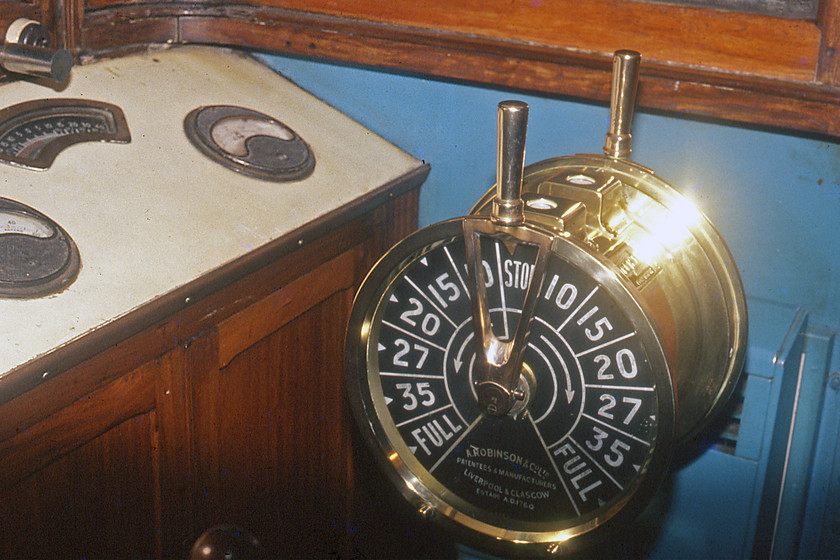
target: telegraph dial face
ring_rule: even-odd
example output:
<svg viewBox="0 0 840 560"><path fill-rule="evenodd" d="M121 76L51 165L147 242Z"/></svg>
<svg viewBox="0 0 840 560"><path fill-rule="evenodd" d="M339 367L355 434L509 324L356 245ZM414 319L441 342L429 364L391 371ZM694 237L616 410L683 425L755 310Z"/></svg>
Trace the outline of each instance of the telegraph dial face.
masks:
<svg viewBox="0 0 840 560"><path fill-rule="evenodd" d="M604 262L561 235L542 248L503 233L477 236L482 272L470 271L465 225L471 217L430 226L401 242L376 266L358 294L350 324L347 349L351 399L364 431L405 495L422 511L460 529L465 538L509 548L513 553L562 553L572 551L638 510L657 485L667 465L674 432L674 399L667 365L658 339L642 307ZM479 402L475 384L484 356L472 310L474 297L485 297L494 336L511 341L521 320L530 325L521 352L516 402L506 414L492 415ZM525 304L529 288L537 298L530 312ZM544 267L535 266L540 251L548 251ZM483 295L472 286L471 276L484 283Z"/></svg>

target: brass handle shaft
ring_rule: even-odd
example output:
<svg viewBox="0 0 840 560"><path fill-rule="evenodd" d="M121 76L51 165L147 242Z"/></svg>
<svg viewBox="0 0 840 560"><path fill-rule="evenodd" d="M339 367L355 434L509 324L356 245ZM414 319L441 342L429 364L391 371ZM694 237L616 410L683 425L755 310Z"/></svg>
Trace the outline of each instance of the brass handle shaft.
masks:
<svg viewBox="0 0 840 560"><path fill-rule="evenodd" d="M611 92L610 128L606 136L606 140L603 151L606 156L619 159L628 157L631 152L631 124L635 102L641 56L638 52L627 50L619 50L614 53Z"/></svg>
<svg viewBox="0 0 840 560"><path fill-rule="evenodd" d="M497 117L497 189L491 212L492 221L500 225L513 226L524 223L524 214L521 196L528 115L528 105L520 101L504 101L498 104Z"/></svg>

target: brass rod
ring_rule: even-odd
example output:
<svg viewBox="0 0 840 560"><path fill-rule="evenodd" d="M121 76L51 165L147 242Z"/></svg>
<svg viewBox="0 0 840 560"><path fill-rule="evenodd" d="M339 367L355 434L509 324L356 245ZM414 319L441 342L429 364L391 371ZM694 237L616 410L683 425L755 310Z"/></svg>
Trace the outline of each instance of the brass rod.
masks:
<svg viewBox="0 0 840 560"><path fill-rule="evenodd" d="M631 152L631 124L635 102L641 56L639 52L628 50L619 50L614 53L611 92L610 127L603 150L604 154L609 157L618 159L627 158Z"/></svg>
<svg viewBox="0 0 840 560"><path fill-rule="evenodd" d="M521 225L524 221L523 204L521 198L528 113L528 105L520 101L504 101L498 104L497 119L497 189L491 212L492 221L501 225L512 226Z"/></svg>

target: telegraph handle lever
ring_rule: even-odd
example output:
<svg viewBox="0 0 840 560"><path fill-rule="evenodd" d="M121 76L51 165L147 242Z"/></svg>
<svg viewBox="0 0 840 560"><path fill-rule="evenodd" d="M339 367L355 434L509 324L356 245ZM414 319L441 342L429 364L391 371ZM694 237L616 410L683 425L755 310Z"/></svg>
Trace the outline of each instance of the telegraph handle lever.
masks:
<svg viewBox="0 0 840 560"><path fill-rule="evenodd" d="M480 238L482 234L493 234L500 228L517 228L516 238L522 240L522 236L530 237L529 230L518 228L525 223L523 202L521 197L528 112L528 105L520 101L505 101L498 104L497 119L497 182L496 195L492 202L490 221L468 219L465 223L466 240L470 279L473 286L472 307L478 358L476 366L475 387L479 406L487 415L496 416L507 414L517 399L523 397L516 392L520 377L522 347L526 344L535 295L526 299L518 326L510 339L502 339L495 335L492 328L481 259ZM537 273L542 274L545 265L541 262L534 265Z"/></svg>
<svg viewBox="0 0 840 560"><path fill-rule="evenodd" d="M631 152L631 124L635 102L641 56L639 52L628 50L619 50L614 53L611 89L611 101L610 126L606 139L603 151L606 156L617 159L627 158Z"/></svg>
<svg viewBox="0 0 840 560"><path fill-rule="evenodd" d="M528 105L524 102L512 100L499 103L497 113L497 187L496 196L492 203L491 218L494 223L505 226L516 226L524 223L524 211L521 197L528 114Z"/></svg>

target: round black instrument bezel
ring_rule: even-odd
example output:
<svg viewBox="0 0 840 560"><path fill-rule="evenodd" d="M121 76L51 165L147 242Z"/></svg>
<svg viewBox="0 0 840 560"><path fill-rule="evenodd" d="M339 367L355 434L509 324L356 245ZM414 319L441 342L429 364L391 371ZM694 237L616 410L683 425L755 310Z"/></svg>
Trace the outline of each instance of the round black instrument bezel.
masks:
<svg viewBox="0 0 840 560"><path fill-rule="evenodd" d="M675 404L669 368L655 329L633 289L614 269L614 265L575 240L561 236L556 237L552 250L554 256L582 269L599 283L621 307L643 338L651 369L656 377L656 396L659 407L654 448L649 454L648 463L632 485L616 502L563 524L517 523L501 519L497 513L482 510L449 492L445 481L438 481L413 457L397 432L389 427L390 418L383 402L376 402L370 376L378 373L371 370L370 339L376 337L377 312L392 284L406 267L431 248L463 235L463 217L430 226L406 238L385 255L369 274L357 295L348 329L346 360L350 400L355 414L375 455L380 458L384 469L406 498L418 508L426 512L435 511L434 518L452 529L468 542L506 554L527 555L561 551L571 552L588 546L636 516L652 496L667 472L674 440Z"/></svg>
<svg viewBox="0 0 840 560"><path fill-rule="evenodd" d="M19 215L41 223L51 230L51 235L44 238L18 233L0 233L0 270L4 271L5 275L0 275L0 298L29 299L43 297L62 291L75 281L81 268L81 260L77 245L67 232L57 223L42 213L19 202L0 197L0 210L13 215Z"/></svg>

